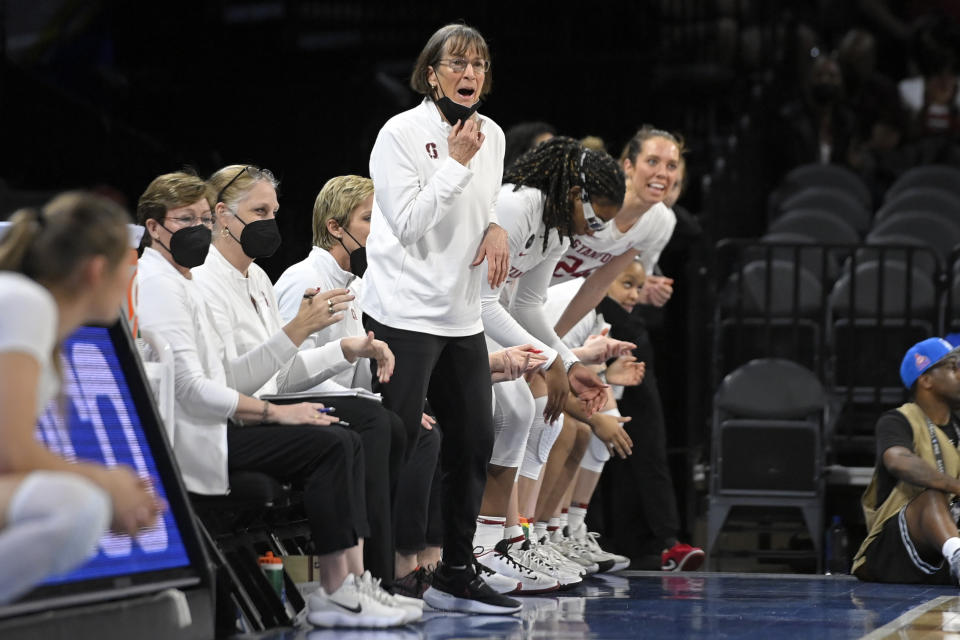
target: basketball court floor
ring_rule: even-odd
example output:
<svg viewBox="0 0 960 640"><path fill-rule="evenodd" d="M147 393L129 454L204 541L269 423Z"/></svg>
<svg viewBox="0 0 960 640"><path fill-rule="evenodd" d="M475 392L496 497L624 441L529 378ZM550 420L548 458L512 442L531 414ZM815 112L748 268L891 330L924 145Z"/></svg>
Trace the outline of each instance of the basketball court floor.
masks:
<svg viewBox="0 0 960 640"><path fill-rule="evenodd" d="M863 583L849 576L701 572L680 574L631 571L588 578L578 588L550 597L524 597L522 614L506 617L452 614L426 611L422 622L395 630L346 630L290 629L237 637L276 640L446 639L451 638L529 639L726 638L766 640L818 639L960 639L960 592L957 588Z"/></svg>

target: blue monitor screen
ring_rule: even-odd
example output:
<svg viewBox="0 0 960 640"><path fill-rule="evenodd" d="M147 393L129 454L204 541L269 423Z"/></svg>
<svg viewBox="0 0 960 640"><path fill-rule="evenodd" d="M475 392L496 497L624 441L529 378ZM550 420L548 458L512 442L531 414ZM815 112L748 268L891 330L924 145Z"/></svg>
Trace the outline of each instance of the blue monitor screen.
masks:
<svg viewBox="0 0 960 640"><path fill-rule="evenodd" d="M159 497L167 501L167 492L158 470L152 449L144 433L144 425L116 352L108 328L82 327L65 342L62 349L63 379L63 397L51 403L38 422L37 436L46 446L68 460L91 461L107 465L126 464L142 477L148 478ZM106 578L188 566L190 562L173 510L168 509L152 528L143 532L135 539L123 534L108 533L101 538L95 555L77 569L48 579L42 584L51 585L100 578Z"/></svg>

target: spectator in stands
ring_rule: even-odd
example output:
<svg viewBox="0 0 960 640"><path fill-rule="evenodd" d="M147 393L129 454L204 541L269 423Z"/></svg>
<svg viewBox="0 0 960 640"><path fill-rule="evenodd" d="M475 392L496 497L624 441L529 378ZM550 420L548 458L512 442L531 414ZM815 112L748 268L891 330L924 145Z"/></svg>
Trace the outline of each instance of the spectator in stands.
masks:
<svg viewBox="0 0 960 640"><path fill-rule="evenodd" d="M127 215L119 206L91 194L71 193L54 198L41 210L23 210L12 215L10 228L0 242L0 378L0 510L0 550L4 558L0 578L0 604L9 602L49 575L66 572L93 554L99 538L110 529L133 536L153 523L163 507L151 491L147 480L123 465L108 467L92 463L69 462L45 448L34 436L37 420L57 395L62 380L58 345L83 323L111 323L117 320L130 278Z"/></svg>
<svg viewBox="0 0 960 640"><path fill-rule="evenodd" d="M960 27L943 21L924 20L912 38L912 58L921 74L903 79L899 84L900 97L908 109L910 118L909 135L911 140L933 137L950 139L956 141L960 133L960 91L958 91L957 40L960 36ZM926 157L925 161L944 160Z"/></svg>
<svg viewBox="0 0 960 640"><path fill-rule="evenodd" d="M852 573L863 581L934 584L956 584L960 578L960 535L956 526L960 512L956 496L960 491L960 425L954 413L960 408L960 352L944 339L930 338L914 345L905 354L900 369L902 383L911 391L911 401L882 415L876 425L877 462L872 480L862 499L868 533L854 559Z"/></svg>
<svg viewBox="0 0 960 640"><path fill-rule="evenodd" d="M225 342L234 349L238 358L248 358L268 344L276 373L253 393L258 397L283 392L299 392L314 388L318 382L355 366L358 357L375 358L379 377L383 381L391 375L394 357L387 344L370 334L350 335L322 343L315 340L315 330L328 328L329 323L301 334L284 325L270 279L254 259L269 257L280 241L274 214L279 207L276 193L277 181L269 171L236 164L221 169L208 179L215 221L212 245L204 263L193 272ZM325 398L322 402L362 437L364 459L367 517L371 533L364 541L363 553L366 567L378 578L389 581L393 573L391 510L391 489L396 486L406 444L403 424L398 417L376 402L356 397ZM351 294L345 298L336 323L343 322L343 315L350 313Z"/></svg>
<svg viewBox="0 0 960 640"><path fill-rule="evenodd" d="M425 397L445 431L442 445L444 541L443 558L423 598L432 606L466 612L516 613L521 603L501 595L476 572L472 543L493 442L490 370L480 314L480 291L484 260L489 284L499 286L507 276L509 251L505 230L497 224L494 210L503 170L504 135L495 122L475 112L490 89L490 51L479 31L462 24L449 24L434 32L420 53L411 77L411 87L425 98L419 105L390 119L379 132L371 154L370 169L375 188L362 303L366 327L388 342L397 355L396 375L387 383L378 385L386 406L401 416L411 442L421 428ZM498 588L510 591L516 584L502 578Z"/></svg>
<svg viewBox="0 0 960 640"><path fill-rule="evenodd" d="M553 126L545 122L532 121L519 123L509 128L505 134L505 147L504 168L510 167L517 158L525 152L550 139L556 135L556 131Z"/></svg>
<svg viewBox="0 0 960 640"><path fill-rule="evenodd" d="M780 112L782 142L778 146L777 158L778 170L777 180L794 167L809 163L839 164L847 166L851 164L850 152L857 140L857 121L855 115L844 103L844 93L843 78L838 64L830 55L822 54L815 58L804 80L802 98L784 104Z"/></svg>
<svg viewBox="0 0 960 640"><path fill-rule="evenodd" d="M308 597L308 621L319 626L392 626L420 617L419 606L402 602L385 593L363 568L362 540L370 535L366 509L364 453L360 435L335 425L337 421L321 403L278 404L250 397L276 376L277 369L297 353L296 347L313 332L341 319L340 313L351 298L342 288L330 292L304 291L298 315L271 340L250 351L238 351L235 325L221 325L190 268L204 260L213 228L230 230L223 218L229 215L221 197L211 197L207 183L194 175L175 173L158 176L147 188L138 202L138 220L146 227L147 245L139 262L140 291L139 316L142 327L163 337L173 348L175 364L176 408L174 450L188 490L200 494L221 495L229 490L229 471L248 470L264 473L302 488L313 544L319 554L321 587ZM219 194L247 218L253 234L239 232L248 251L269 237L259 231L248 209L252 199ZM259 192L252 203L261 205ZM212 211L210 200L221 206ZM251 286L258 299L262 292ZM252 185L241 183L238 190Z"/></svg>

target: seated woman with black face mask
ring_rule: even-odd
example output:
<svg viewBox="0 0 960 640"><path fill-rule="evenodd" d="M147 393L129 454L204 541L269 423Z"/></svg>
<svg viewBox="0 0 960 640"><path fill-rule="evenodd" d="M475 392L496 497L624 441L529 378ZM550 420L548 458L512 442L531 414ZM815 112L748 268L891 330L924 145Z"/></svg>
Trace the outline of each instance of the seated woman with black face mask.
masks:
<svg viewBox="0 0 960 640"><path fill-rule="evenodd" d="M360 436L336 425L337 419L320 403L274 404L249 396L275 376L278 367L276 345L284 342L278 339L241 354L216 317L187 265L203 258L203 238L209 239L213 218L204 181L187 173L171 173L155 178L138 201L138 217L150 239L139 262L140 288L138 309L141 326L168 341L174 353L176 396L174 451L189 491L211 495L227 493L229 471L255 470L302 487L313 542L319 554L321 589L308 597L308 620L319 626L394 626L419 616L419 612L409 612L382 591L363 569L363 540L370 535L365 498L365 464ZM323 300L323 293L304 299L297 317L280 332L293 345L300 327L304 331L318 330L333 321L328 304L345 296L336 294Z"/></svg>
<svg viewBox="0 0 960 640"><path fill-rule="evenodd" d="M275 216L279 208L276 190L278 182L268 170L235 164L219 170L207 180L214 223L212 244L204 264L192 270L229 352L235 353L238 360L267 350L272 355L273 374L252 391L255 396L310 390L319 382L353 366L359 357L376 360L378 379L388 380L393 373L394 357L388 346L370 333L359 336L347 336L307 349L300 348L314 332L329 325L310 327L294 319L284 326L271 281L254 259L268 257L278 248L280 240ZM394 571L391 526L391 489L395 487L406 442L403 425L379 403L356 397L325 398L323 404L349 425L349 429L359 434L363 443L367 513L371 534L363 546L366 567L377 577L389 581ZM306 299L307 306L320 307L317 312L339 323L354 297L344 289L335 289ZM300 291L302 302L315 291ZM242 367L233 375L244 375Z"/></svg>

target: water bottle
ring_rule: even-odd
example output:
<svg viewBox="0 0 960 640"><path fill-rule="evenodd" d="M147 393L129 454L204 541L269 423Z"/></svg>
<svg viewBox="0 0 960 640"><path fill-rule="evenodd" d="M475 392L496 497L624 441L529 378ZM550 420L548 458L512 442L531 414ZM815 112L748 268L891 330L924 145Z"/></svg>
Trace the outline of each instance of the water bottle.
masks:
<svg viewBox="0 0 960 640"><path fill-rule="evenodd" d="M826 575L844 575L849 574L849 543L847 531L840 516L835 515L825 534L825 555Z"/></svg>
<svg viewBox="0 0 960 640"><path fill-rule="evenodd" d="M265 555L259 558L259 564L277 595L282 602L286 602L283 562L282 558L273 555L272 551L267 551Z"/></svg>

